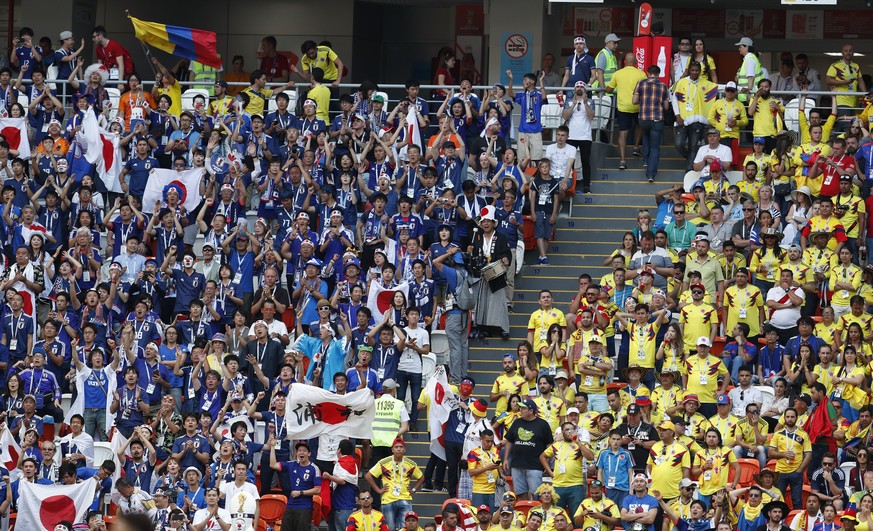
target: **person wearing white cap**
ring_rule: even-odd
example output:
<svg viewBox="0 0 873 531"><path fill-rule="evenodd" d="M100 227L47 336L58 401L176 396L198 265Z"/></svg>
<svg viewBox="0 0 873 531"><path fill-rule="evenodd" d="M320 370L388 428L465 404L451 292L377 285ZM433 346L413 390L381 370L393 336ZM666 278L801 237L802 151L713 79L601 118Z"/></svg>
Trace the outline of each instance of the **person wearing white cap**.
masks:
<svg viewBox="0 0 873 531"><path fill-rule="evenodd" d="M638 473L633 477L631 493L625 497L621 504L621 521L625 524L627 531L655 531L656 527L655 522L658 513L659 501L649 493L648 489L651 481L646 474Z"/></svg>
<svg viewBox="0 0 873 531"><path fill-rule="evenodd" d="M479 283L477 303L477 310L474 315L475 320L474 324L479 328L480 333L484 333L486 329L498 329L504 341L509 339L509 316L505 293L506 283L506 277L505 273ZM478 219L481 230L474 233L471 244L473 257L484 257L488 267L496 268L509 266L511 250L504 235L496 231L496 210L493 204L485 207L480 211ZM499 264L494 267L490 264Z"/></svg>
<svg viewBox="0 0 873 531"><path fill-rule="evenodd" d="M609 33L605 38L604 43L604 47L599 51L594 60L594 72L595 81L591 83L592 88L605 88L609 83L613 75L618 69L618 62L615 52L621 39L613 33Z"/></svg>
<svg viewBox="0 0 873 531"><path fill-rule="evenodd" d="M728 81L725 86L723 99L719 99L709 108L708 123L720 131L720 143L731 148L732 156L731 160L738 164L739 160L738 148L740 129L748 123L748 116L745 106L737 101L738 89L737 84L733 81ZM757 191L755 195L757 201Z"/></svg>
<svg viewBox="0 0 873 531"><path fill-rule="evenodd" d="M595 66L595 60L589 55L585 37L581 35L576 35L573 41L574 53L567 57L563 78L561 84L562 87L574 87L580 81L586 85L590 82L592 71Z"/></svg>
<svg viewBox="0 0 873 531"><path fill-rule="evenodd" d="M591 173L591 151L593 138L591 128L591 122L595 114L587 93L587 85L585 81L579 80L573 85L572 99L568 100L561 117L567 122L569 130L568 143L578 151L581 164L581 187L582 193L590 193Z"/></svg>
<svg viewBox="0 0 873 531"><path fill-rule="evenodd" d="M696 395L700 404L700 412L704 417L709 418L717 413L716 396L724 394L731 381L729 372L720 358L710 354L712 342L709 336L700 336L696 342L696 356L689 356L687 362L686 397L690 394ZM717 381L722 378L721 384Z"/></svg>
<svg viewBox="0 0 873 531"><path fill-rule="evenodd" d="M78 49L74 51L75 40L72 31L62 31L59 36L59 40L61 44L60 48L54 52L54 63L58 68L56 79L67 79L70 75L75 67L76 60L84 50L85 42L84 38L82 38Z"/></svg>
<svg viewBox="0 0 873 531"><path fill-rule="evenodd" d="M760 80L765 79L765 74L757 54L753 48L754 43L752 39L748 37L742 37L739 42L735 43L742 58L742 62L741 66L737 72L735 80L740 91L739 98L740 102L746 102L751 94L755 94L755 88Z"/></svg>

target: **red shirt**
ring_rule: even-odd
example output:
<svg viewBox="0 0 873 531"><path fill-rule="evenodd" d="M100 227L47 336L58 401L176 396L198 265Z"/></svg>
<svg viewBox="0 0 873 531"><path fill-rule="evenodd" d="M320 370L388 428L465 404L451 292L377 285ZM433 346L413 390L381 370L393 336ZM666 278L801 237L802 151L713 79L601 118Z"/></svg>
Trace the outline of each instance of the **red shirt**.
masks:
<svg viewBox="0 0 873 531"><path fill-rule="evenodd" d="M107 69L117 68L117 57L123 57L124 73L126 77L134 71L134 65L131 57L128 51L122 46L118 42L110 40L106 46L98 46L96 50L97 57Z"/></svg>
<svg viewBox="0 0 873 531"><path fill-rule="evenodd" d="M840 194L839 182L840 175L835 168L827 164L822 159L819 163L822 173L822 183L820 195L827 197L833 197ZM856 165L855 158L850 155L845 154L839 158L829 158L840 168L845 171L851 170L850 173L854 174Z"/></svg>
<svg viewBox="0 0 873 531"><path fill-rule="evenodd" d="M290 69L288 60L285 56L277 54L276 56L270 57L263 57L260 62L260 70L264 72L267 76L268 80L272 80L273 78L285 80ZM282 72L286 73L283 77Z"/></svg>

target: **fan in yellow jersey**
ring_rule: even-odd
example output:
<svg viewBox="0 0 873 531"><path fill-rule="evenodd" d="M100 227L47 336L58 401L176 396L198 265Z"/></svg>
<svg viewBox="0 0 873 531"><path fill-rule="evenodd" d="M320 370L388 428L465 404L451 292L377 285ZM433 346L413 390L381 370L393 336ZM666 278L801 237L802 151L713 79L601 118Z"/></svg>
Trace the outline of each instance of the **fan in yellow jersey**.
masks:
<svg viewBox="0 0 873 531"><path fill-rule="evenodd" d="M835 321L835 316L832 308L826 307L821 309L822 322L816 323L814 330L814 335L822 340L825 345L835 345L839 332L839 323Z"/></svg>
<svg viewBox="0 0 873 531"><path fill-rule="evenodd" d="M766 318L764 296L759 288L749 283L750 277L750 272L748 268L739 268L736 273L736 284L725 289L723 314L722 319L725 324L725 330L732 330L737 323L746 323L749 327L749 337L755 337L761 334L761 327Z"/></svg>
<svg viewBox="0 0 873 531"><path fill-rule="evenodd" d="M386 508L395 502L407 502L411 504L412 494L416 492L424 481L424 476L414 461L405 457L406 447L402 438L397 437L392 445L392 455L379 461L366 473L365 478L375 492L381 494L381 500L382 508ZM377 486L375 478L381 478L382 487ZM416 481L415 485L410 489L409 485L411 480ZM391 519L393 528L393 519Z"/></svg>
<svg viewBox="0 0 873 531"><path fill-rule="evenodd" d="M507 529L509 527L506 523L507 518L511 523L511 527L521 530L524 530L527 520L526 513L520 510L516 510L517 496L511 491L506 491L503 495L502 499L501 514L492 516L492 523L498 525L503 529ZM512 512L512 516L507 515L504 517L504 513L507 509Z"/></svg>
<svg viewBox="0 0 873 531"><path fill-rule="evenodd" d="M749 265L749 270L754 274L755 280L755 284L763 289L769 290L775 282L777 273L785 257L785 253L779 245L782 234L778 229L769 227L761 230L760 237L763 242L761 247L753 252Z"/></svg>
<svg viewBox="0 0 873 531"><path fill-rule="evenodd" d="M753 139L753 152L749 154L744 158L743 167L748 168L750 161L756 165L756 178L763 183L769 171L770 167L771 155L765 152L766 139L764 137L756 136Z"/></svg>
<svg viewBox="0 0 873 531"><path fill-rule="evenodd" d="M823 128L822 137L826 139L830 139L837 115L837 109L836 98L831 98L832 103L831 112L827 120L822 123L821 113L818 109L812 108L809 112L809 116L808 121L805 110L806 104L806 90L802 90L799 102L799 111L798 116L801 136L800 141L804 143L810 142L810 128L817 125Z"/></svg>
<svg viewBox="0 0 873 531"><path fill-rule="evenodd" d="M527 341L533 345L534 353L539 353L541 348L548 345L547 333L552 324L559 324L564 331L562 340L566 340L566 328L567 326L565 314L561 311L552 307L553 300L550 290L541 290L539 297L540 308L532 313L528 323Z"/></svg>
<svg viewBox="0 0 873 531"><path fill-rule="evenodd" d="M717 397L717 414L709 417L708 421L711 427L715 429L720 433L720 437L722 441L733 441L735 437L735 429L740 419L731 412L731 402L728 395L722 394Z"/></svg>
<svg viewBox="0 0 873 531"><path fill-rule="evenodd" d="M699 400L704 414L716 412L716 393L724 394L730 382L728 370L720 358L710 355L710 350L712 343L709 337L701 336L696 340L697 352L696 356L689 356L685 364L683 379L683 385L687 393L694 394ZM724 379L719 387L718 378Z"/></svg>
<svg viewBox="0 0 873 531"><path fill-rule="evenodd" d="M613 501L604 496L604 484L599 480L594 479L589 486L589 496L579 505L574 514L574 522L579 529L611 529L620 523L620 510Z"/></svg>
<svg viewBox="0 0 873 531"><path fill-rule="evenodd" d="M766 465L767 459L766 446L769 429L769 423L761 417L761 407L755 403L748 403L745 408L746 416L740 419L735 429L735 438L736 444L733 448L734 455L740 458L756 458L762 466Z"/></svg>
<svg viewBox="0 0 873 531"><path fill-rule="evenodd" d="M809 128L808 138L796 148L794 155L795 174L794 175L798 188L807 187L810 191L811 195L819 196L821 189L822 179L809 178L809 173L811 169L818 161L819 157L825 157L829 156L831 151L830 147L822 141L823 137L823 130L821 125L814 125Z"/></svg>
<svg viewBox="0 0 873 531"><path fill-rule="evenodd" d="M474 506L486 505L489 509L495 505L495 493L502 466L498 449L494 445L494 433L487 429L480 432L480 445L472 449L466 457L468 474L472 477L472 496L471 501Z"/></svg>
<svg viewBox="0 0 873 531"><path fill-rule="evenodd" d="M576 328L570 336L568 343L568 360L574 370L578 370L578 366L580 359L589 355L590 342L596 337L600 338L604 336L604 331L597 327L594 322L594 310L588 307L585 307L577 312L578 323ZM600 339L601 344L606 344L605 339Z"/></svg>
<svg viewBox="0 0 873 531"><path fill-rule="evenodd" d="M810 290L815 291L814 278L814 274L812 268L803 261L803 252L797 244L793 243L788 248L787 260L783 260L779 273L781 278L781 272L787 270L792 272L792 287L802 287L806 291Z"/></svg>
<svg viewBox="0 0 873 531"><path fill-rule="evenodd" d="M735 276L737 271L741 268L747 267L747 262L745 256L737 251L736 246L732 240L724 243L722 249L722 255L719 256L718 260L721 267L723 276L725 280L725 286L729 286L735 284Z"/></svg>
<svg viewBox="0 0 873 531"><path fill-rule="evenodd" d="M707 337L712 341L716 335L718 324L718 315L715 307L703 303L703 298L706 291L704 285L699 283L690 285L692 297L692 303L682 308L679 320L682 331L686 354L692 351L698 337Z"/></svg>
<svg viewBox="0 0 873 531"><path fill-rule="evenodd" d="M345 531L390 531L384 515L379 511L372 509L373 497L369 491L364 490L359 493L358 498L360 509L354 512L349 516Z"/></svg>
<svg viewBox="0 0 873 531"><path fill-rule="evenodd" d="M542 516L542 523L538 531L555 531L554 522L556 515L563 515L569 523L570 518L564 508L559 505L560 499L551 484L544 483L537 488L535 494L542 505L536 509Z"/></svg>
<svg viewBox="0 0 873 531"><path fill-rule="evenodd" d="M680 371L684 365L685 352L681 329L678 323L671 322L664 336L664 340L660 346L655 358L659 361L663 360L662 366L662 370L667 371Z"/></svg>
<svg viewBox="0 0 873 531"><path fill-rule="evenodd" d="M655 312L650 316L648 304L637 304L634 311L635 322L631 323L628 319L631 314L621 313L615 314L618 320L628 333L630 337L630 345L628 357L629 364L636 365L649 370L643 381L652 387L654 383L654 373L656 349L656 337L661 326L669 321L666 310L662 309Z"/></svg>
<svg viewBox="0 0 873 531"><path fill-rule="evenodd" d="M865 304L863 298L856 295L850 298L850 311L844 314L837 319L838 324L837 329L839 336L839 344L841 345L847 342L849 326L853 323L857 323L862 332L861 337L865 342L870 340L873 333L873 316L865 312Z"/></svg>
<svg viewBox="0 0 873 531"><path fill-rule="evenodd" d="M593 459L593 453L578 436L576 427L570 422L566 422L561 425L562 438L549 445L539 458L544 470L552 479L552 484L559 498L556 502L558 506L572 509L579 506L585 497L585 489L586 473L583 467L584 461L583 457ZM554 457L554 467L550 466L549 462Z"/></svg>
<svg viewBox="0 0 873 531"><path fill-rule="evenodd" d="M517 394L526 398L529 394L529 389L526 380L518 374L516 361L514 355L510 353L503 356L503 365L504 373L497 377L492 387L489 397L491 402L497 402L495 408L495 415L499 416L507 410L508 402L510 395Z"/></svg>
<svg viewBox="0 0 873 531"><path fill-rule="evenodd" d="M566 413L566 407L563 399L553 394L554 384L554 378L544 374L539 376L538 383L539 396L535 397L533 400L536 405L540 417L549 423L552 431L556 430L565 419Z"/></svg>
<svg viewBox="0 0 873 531"><path fill-rule="evenodd" d="M739 136L740 130L743 126L748 125L749 119L745 106L741 102L737 101L737 86L733 81L729 81L725 86L724 98L716 100L714 104L710 107L707 117L709 124L719 129L721 139L739 140Z"/></svg>
<svg viewBox="0 0 873 531"><path fill-rule="evenodd" d="M669 500L679 496L679 484L682 479L688 477L691 464L691 457L688 448L683 444L675 440L675 425L670 421L664 421L658 425L658 432L660 440L649 450L646 473L652 480L651 489L659 491L665 499Z"/></svg>
<svg viewBox="0 0 873 531"><path fill-rule="evenodd" d="M692 472L699 477L700 486L699 499L709 502L709 497L729 484L729 490L735 489L740 476L740 467L736 457L731 449L723 445L723 440L717 428L711 428L706 431L703 451L698 453L695 459L695 465ZM732 482L728 482L729 472L732 467L734 471L734 478Z"/></svg>
<svg viewBox="0 0 873 531"><path fill-rule="evenodd" d="M607 389L607 377L614 367L603 345L604 339L599 334L591 337L588 343L588 352L580 357L575 365L576 373L582 377L579 386L579 391L587 394L592 408L596 411L605 411L608 407L606 395Z"/></svg>
<svg viewBox="0 0 873 531"><path fill-rule="evenodd" d="M505 504L500 507L499 514L495 515L496 523L492 524L488 531L522 531L522 526L517 526L514 520L515 512L510 506ZM519 514L523 514L520 511Z"/></svg>
<svg viewBox="0 0 873 531"><path fill-rule="evenodd" d="M676 382L680 379L679 371L665 370L659 374L660 385L653 390L651 397L652 405L651 421L654 423L659 423L664 420L669 420L668 410L676 407L679 403L683 392L678 386Z"/></svg>
<svg viewBox="0 0 873 531"><path fill-rule="evenodd" d="M706 430L710 427L709 422L705 416L697 411L700 407L700 401L696 395L686 393L683 401L679 404L680 408L676 414L682 417L685 423L685 435L695 440L702 441Z"/></svg>
<svg viewBox="0 0 873 531"><path fill-rule="evenodd" d="M803 474L810 463L812 458L811 445L808 434L797 426L797 411L793 408L787 408L784 414L785 427L774 434L769 446L769 457L777 461L775 471L780 474L779 484L785 492L785 485L790 486L791 491L792 505L796 507L801 507L802 497Z"/></svg>
<svg viewBox="0 0 873 531"><path fill-rule="evenodd" d="M839 262L837 266L830 269L828 273L829 287L833 292L831 304L837 319L850 312L850 301L861 285L862 279L862 272L860 268L852 263L853 256L851 250L847 247L842 247L838 253L838 258Z"/></svg>

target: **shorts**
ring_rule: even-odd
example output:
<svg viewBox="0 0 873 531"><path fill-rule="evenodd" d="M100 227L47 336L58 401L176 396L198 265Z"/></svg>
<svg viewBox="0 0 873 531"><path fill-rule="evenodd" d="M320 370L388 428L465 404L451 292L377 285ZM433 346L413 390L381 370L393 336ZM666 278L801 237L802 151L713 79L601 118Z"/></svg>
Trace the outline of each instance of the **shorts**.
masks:
<svg viewBox="0 0 873 531"><path fill-rule="evenodd" d="M619 131L629 131L633 130L638 123L638 113L628 113L620 111L616 111L616 119L619 125Z"/></svg>
<svg viewBox="0 0 873 531"><path fill-rule="evenodd" d="M546 214L542 212L537 212L537 219L535 224L534 233L534 238L542 238L548 240L550 240L552 236L552 225L550 221L550 214Z"/></svg>
<svg viewBox="0 0 873 531"><path fill-rule="evenodd" d="M537 161L543 158L542 132L532 133L527 133L519 132L519 139L524 138L525 142L524 143L520 142L517 143L518 153L518 160L523 159L525 154L529 151L531 160Z"/></svg>
<svg viewBox="0 0 873 531"><path fill-rule="evenodd" d="M511 468L511 474L513 481L513 490L516 495L520 495L526 493L530 493L533 498L533 493L537 490L542 483L543 470L534 470Z"/></svg>

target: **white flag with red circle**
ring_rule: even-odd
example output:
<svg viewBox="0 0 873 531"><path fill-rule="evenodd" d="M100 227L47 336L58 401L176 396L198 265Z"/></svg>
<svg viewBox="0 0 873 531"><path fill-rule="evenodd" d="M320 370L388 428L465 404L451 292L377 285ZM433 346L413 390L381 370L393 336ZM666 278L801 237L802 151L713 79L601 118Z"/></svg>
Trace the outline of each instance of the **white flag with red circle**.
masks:
<svg viewBox="0 0 873 531"><path fill-rule="evenodd" d="M0 463L9 471L17 469L18 460L21 454L21 449L19 445L11 434L9 429L5 428L0 436Z"/></svg>
<svg viewBox="0 0 873 531"><path fill-rule="evenodd" d="M375 401L370 389L362 389L342 395L309 385L291 385L286 400L286 413L285 417L286 437L290 439L310 439L325 434L341 435L348 438L371 439L375 414Z"/></svg>
<svg viewBox="0 0 873 531"><path fill-rule="evenodd" d="M179 203L185 207L189 212L193 212L201 202L200 187L200 182L205 170L201 168L195 168L183 171L178 170L157 168L152 170L147 181L143 197L143 208L153 209L156 201L160 201L162 206L166 206L166 192L174 187L179 194Z"/></svg>
<svg viewBox="0 0 873 531"><path fill-rule="evenodd" d="M31 155L31 151L27 131L27 123L25 118L17 118L8 117L4 118L0 118L0 133L6 140L9 145L11 150L17 150L20 154L17 156L29 162Z"/></svg>
<svg viewBox="0 0 873 531"><path fill-rule="evenodd" d="M102 156L97 164L97 172L110 192L123 193L119 179L119 176L124 165L123 155L120 143L120 134L100 129Z"/></svg>
<svg viewBox="0 0 873 531"><path fill-rule="evenodd" d="M409 286L406 282L402 283L395 287L391 288L385 288L379 283L375 281L371 284L367 299L367 306L372 313L372 317L376 323L380 323L383 318L385 313L390 309L393 298L397 292L402 292L407 299Z"/></svg>
<svg viewBox="0 0 873 531"><path fill-rule="evenodd" d="M445 461L445 449L444 434L447 422L452 411L456 407L458 402L448 382L444 366L439 365L427 383L425 391L430 403L428 413L430 437L430 451Z"/></svg>
<svg viewBox="0 0 873 531"><path fill-rule="evenodd" d="M82 522L94 499L95 491L95 484L93 478L73 485L42 485L23 481L19 481L19 495L16 528L31 531L40 530L53 531L58 522L65 521L76 523Z"/></svg>

